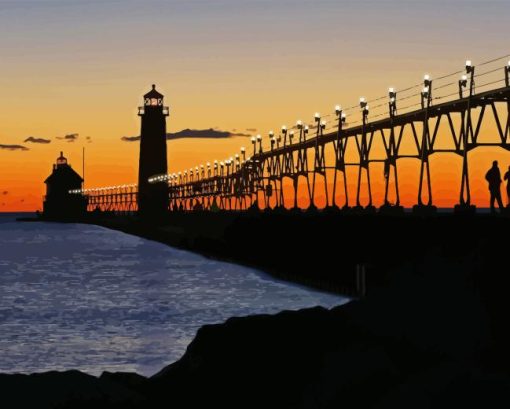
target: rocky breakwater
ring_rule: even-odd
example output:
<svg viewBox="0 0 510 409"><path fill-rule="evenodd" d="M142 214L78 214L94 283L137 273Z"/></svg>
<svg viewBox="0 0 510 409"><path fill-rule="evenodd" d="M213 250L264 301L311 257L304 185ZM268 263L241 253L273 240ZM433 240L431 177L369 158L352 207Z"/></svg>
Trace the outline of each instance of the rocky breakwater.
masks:
<svg viewBox="0 0 510 409"><path fill-rule="evenodd" d="M236 408L408 408L499 407L508 405L510 388L510 338L507 330L510 299L507 295L510 282L507 272L497 266L503 246L490 246L462 262L452 262L435 255L419 266L405 266L392 273L391 285L371 294L368 298L328 310L320 308L283 312L273 315L232 318L224 323L201 328L181 359L148 379L135 374L105 373L98 378L76 372L0 376L2 407L79 408L184 408L207 407Z"/></svg>

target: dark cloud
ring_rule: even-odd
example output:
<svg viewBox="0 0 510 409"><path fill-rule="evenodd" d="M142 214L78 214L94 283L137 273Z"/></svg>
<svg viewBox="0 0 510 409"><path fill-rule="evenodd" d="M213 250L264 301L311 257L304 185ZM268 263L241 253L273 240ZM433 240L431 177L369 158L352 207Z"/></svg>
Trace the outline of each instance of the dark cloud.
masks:
<svg viewBox="0 0 510 409"><path fill-rule="evenodd" d="M170 140L186 138L190 139L195 138L215 139L219 139L235 137L248 137L252 135L244 133L237 133L210 128L210 129L199 130L185 129L175 133L167 133L167 139ZM139 141L141 136L124 136L120 138L122 141L131 142Z"/></svg>
<svg viewBox="0 0 510 409"><path fill-rule="evenodd" d="M255 128L246 128L246 131L249 132L255 132L258 130Z"/></svg>
<svg viewBox="0 0 510 409"><path fill-rule="evenodd" d="M238 132L240 133L232 133L231 136L234 137L249 137L252 135L250 134L244 133Z"/></svg>
<svg viewBox="0 0 510 409"><path fill-rule="evenodd" d="M57 137L57 139L65 140L68 142L73 142L78 139L79 135L78 133L70 133L72 134L68 134L62 137Z"/></svg>
<svg viewBox="0 0 510 409"><path fill-rule="evenodd" d="M122 136L121 139L122 141L131 142L139 141L140 140L140 136Z"/></svg>
<svg viewBox="0 0 510 409"><path fill-rule="evenodd" d="M172 139L189 138L210 138L215 139L228 138L238 136L251 136L243 133L236 133L227 131L223 131L210 128L211 129L199 130L185 129L181 131L175 133L171 133L167 134L167 139L172 140Z"/></svg>
<svg viewBox="0 0 510 409"><path fill-rule="evenodd" d="M39 138L31 136L29 136L23 141L26 142L36 143L43 144L47 144L51 142L51 140L49 139Z"/></svg>
<svg viewBox="0 0 510 409"><path fill-rule="evenodd" d="M3 191L2 193L3 195L7 195L8 193L8 191Z"/></svg>
<svg viewBox="0 0 510 409"><path fill-rule="evenodd" d="M19 150L22 151L26 151L30 149L26 147L21 145L10 145L0 144L0 149L8 150L13 151Z"/></svg>

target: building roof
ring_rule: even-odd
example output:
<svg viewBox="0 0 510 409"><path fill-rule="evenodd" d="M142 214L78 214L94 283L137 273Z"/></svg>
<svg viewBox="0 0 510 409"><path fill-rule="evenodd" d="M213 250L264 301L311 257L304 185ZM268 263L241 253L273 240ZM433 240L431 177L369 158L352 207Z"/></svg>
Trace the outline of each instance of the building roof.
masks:
<svg viewBox="0 0 510 409"><path fill-rule="evenodd" d="M152 90L145 94L144 97L145 98L151 98L158 99L162 99L164 96L157 91L156 91L155 87L156 87L154 83L152 86Z"/></svg>
<svg viewBox="0 0 510 409"><path fill-rule="evenodd" d="M82 178L77 172L72 169L72 167L66 164L67 165L62 165L54 168L52 174L48 176L44 182L45 184L52 183L57 183L64 180L80 183L84 181Z"/></svg>

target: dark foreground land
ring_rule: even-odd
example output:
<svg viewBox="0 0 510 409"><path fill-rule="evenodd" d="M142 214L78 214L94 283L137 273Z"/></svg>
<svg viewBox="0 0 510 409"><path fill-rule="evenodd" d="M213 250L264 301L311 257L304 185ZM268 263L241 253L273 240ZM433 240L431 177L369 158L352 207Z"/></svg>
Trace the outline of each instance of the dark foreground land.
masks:
<svg viewBox="0 0 510 409"><path fill-rule="evenodd" d="M194 408L209 407L232 408L395 408L510 407L510 276L507 235L510 220L502 217L479 216L395 217L327 215L323 213L298 217L289 214L215 215L204 214L178 215L166 225L152 226L119 218L90 221L223 258L258 266L279 275L335 290L356 290L355 265L366 265L367 297L330 310L316 308L273 315L233 318L222 324L203 327L180 360L148 379L135 374L105 373L98 378L75 371L26 375L0 375L0 406L8 408Z"/></svg>

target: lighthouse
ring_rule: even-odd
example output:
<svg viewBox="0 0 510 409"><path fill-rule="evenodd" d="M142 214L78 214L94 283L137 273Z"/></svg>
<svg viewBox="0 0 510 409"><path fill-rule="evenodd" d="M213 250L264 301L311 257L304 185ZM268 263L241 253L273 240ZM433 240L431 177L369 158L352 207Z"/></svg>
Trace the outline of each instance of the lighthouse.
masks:
<svg viewBox="0 0 510 409"><path fill-rule="evenodd" d="M78 217L82 216L86 213L87 201L85 197L81 195L74 195L70 194L70 190L78 190L82 188L83 179L68 163L67 159L60 151L60 155L53 166L52 173L45 179L46 189L46 194L43 205L43 212L45 217L61 219Z"/></svg>
<svg viewBox="0 0 510 409"><path fill-rule="evenodd" d="M140 107L138 114L141 118L140 148L139 159L138 194L138 210L140 215L144 217L156 217L161 215L168 210L169 199L168 198L168 186L164 183L151 184L147 181L151 176L163 174L167 173L166 121L166 118L169 114L169 108L163 105L164 96L157 91L155 85L152 85L152 89L144 96L144 105Z"/></svg>

